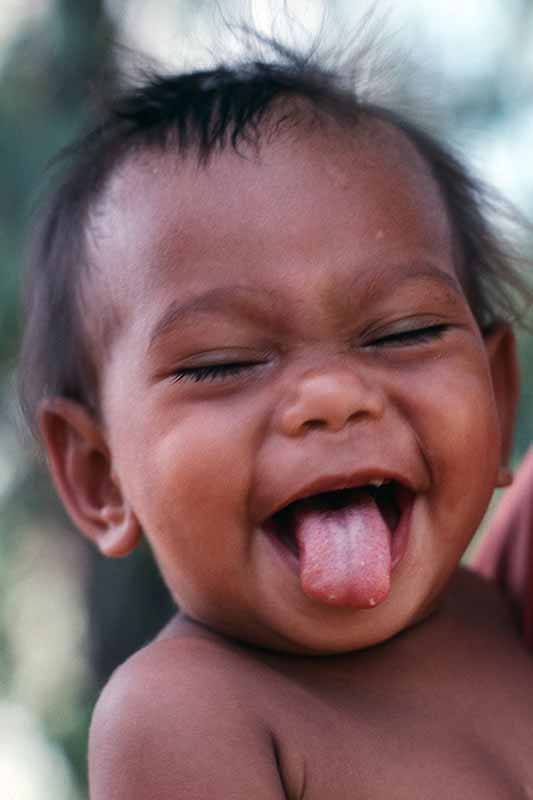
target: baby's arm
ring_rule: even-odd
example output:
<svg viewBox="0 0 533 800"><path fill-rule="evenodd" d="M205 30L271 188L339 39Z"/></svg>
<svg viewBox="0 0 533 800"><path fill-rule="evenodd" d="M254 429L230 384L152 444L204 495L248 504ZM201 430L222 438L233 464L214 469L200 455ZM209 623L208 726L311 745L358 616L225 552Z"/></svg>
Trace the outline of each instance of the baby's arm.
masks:
<svg viewBox="0 0 533 800"><path fill-rule="evenodd" d="M234 687L239 685L238 676L225 674L205 661L205 653L188 652L187 647L174 648L169 641L158 643L135 657L116 673L98 703L91 730L89 759L91 800L212 800L216 798L267 800L282 800L286 798L277 764L272 735L265 723L254 714L253 707Z"/></svg>
<svg viewBox="0 0 533 800"><path fill-rule="evenodd" d="M487 577L495 579L511 600L516 610L523 635L529 646L533 648L533 446L517 473L514 483L502 499L477 552L473 560L473 567Z"/></svg>

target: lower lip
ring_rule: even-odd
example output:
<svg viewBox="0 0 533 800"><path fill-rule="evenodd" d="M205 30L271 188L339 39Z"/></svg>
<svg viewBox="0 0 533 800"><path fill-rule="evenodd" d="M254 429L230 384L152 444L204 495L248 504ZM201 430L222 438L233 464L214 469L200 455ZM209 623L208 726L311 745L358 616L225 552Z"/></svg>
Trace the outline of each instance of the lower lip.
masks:
<svg viewBox="0 0 533 800"><path fill-rule="evenodd" d="M398 524L391 537L391 568L393 571L403 558L407 549L409 541L411 519L414 502L414 494L402 501L402 506L401 515ZM300 564L298 556L273 533L266 528L262 527L262 532L269 540L275 551L278 555L298 578L300 577Z"/></svg>

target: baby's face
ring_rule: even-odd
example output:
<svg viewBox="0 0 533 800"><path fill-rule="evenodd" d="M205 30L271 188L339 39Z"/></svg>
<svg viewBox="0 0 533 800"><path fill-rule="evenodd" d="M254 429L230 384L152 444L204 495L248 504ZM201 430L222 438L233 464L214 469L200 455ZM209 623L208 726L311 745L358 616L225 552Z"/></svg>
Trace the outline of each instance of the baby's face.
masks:
<svg viewBox="0 0 533 800"><path fill-rule="evenodd" d="M178 163L173 155L151 154L127 165L111 186L98 251L123 322L103 372L102 405L115 478L148 537L168 586L184 612L223 633L273 648L299 652L342 652L383 641L428 613L481 519L494 487L500 459L500 430L486 348L454 271L452 239L438 192L421 159L399 134L376 127L374 134L353 139L316 131L293 142L277 140L244 158L226 151L205 168Z"/></svg>

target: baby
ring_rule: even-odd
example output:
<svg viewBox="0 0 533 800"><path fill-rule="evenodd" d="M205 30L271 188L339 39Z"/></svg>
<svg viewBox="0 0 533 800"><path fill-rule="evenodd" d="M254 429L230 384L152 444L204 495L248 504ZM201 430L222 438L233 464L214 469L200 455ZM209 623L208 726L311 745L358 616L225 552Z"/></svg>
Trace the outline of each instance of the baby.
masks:
<svg viewBox="0 0 533 800"><path fill-rule="evenodd" d="M180 611L159 637L116 671L97 705L90 735L90 779L92 800L211 800L480 798L487 800L533 797L533 663L515 632L510 611L490 584L457 566L497 486L505 483L518 384L509 299L521 279L485 217L479 187L448 149L412 121L350 91L334 73L286 52L284 62L256 62L173 76L157 76L115 98L98 128L83 140L41 219L30 276L21 384L26 414L37 426L59 494L75 524L106 556L125 556L145 536Z"/></svg>

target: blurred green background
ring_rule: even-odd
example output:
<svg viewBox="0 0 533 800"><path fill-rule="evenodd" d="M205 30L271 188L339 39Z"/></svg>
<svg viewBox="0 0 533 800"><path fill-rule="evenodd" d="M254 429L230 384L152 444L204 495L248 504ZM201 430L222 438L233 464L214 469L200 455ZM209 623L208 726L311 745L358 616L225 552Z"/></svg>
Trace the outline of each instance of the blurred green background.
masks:
<svg viewBox="0 0 533 800"><path fill-rule="evenodd" d="M336 0L251 1L244 4L207 0L0 0L0 568L0 793L10 800L81 800L86 797L86 738L91 709L99 689L115 665L151 636L171 614L172 606L145 549L122 561L104 563L71 530L37 458L21 430L14 390L16 354L20 331L19 292L31 210L46 163L90 118L94 92L107 71L129 54L117 42L177 67L205 61L210 45L215 54L222 34L221 16L243 11L246 19L265 32L281 31L287 10L312 33L326 20L335 39L335 31L350 29L370 3ZM470 0L468 4L452 0L402 0L379 7L394 43L404 46L412 58L399 62L395 77L397 90L436 110L436 119L451 140L463 148L470 161L532 220L533 216L533 0ZM523 388L514 455L516 464L533 438L533 338L520 336ZM422 82L417 63L428 77Z"/></svg>

